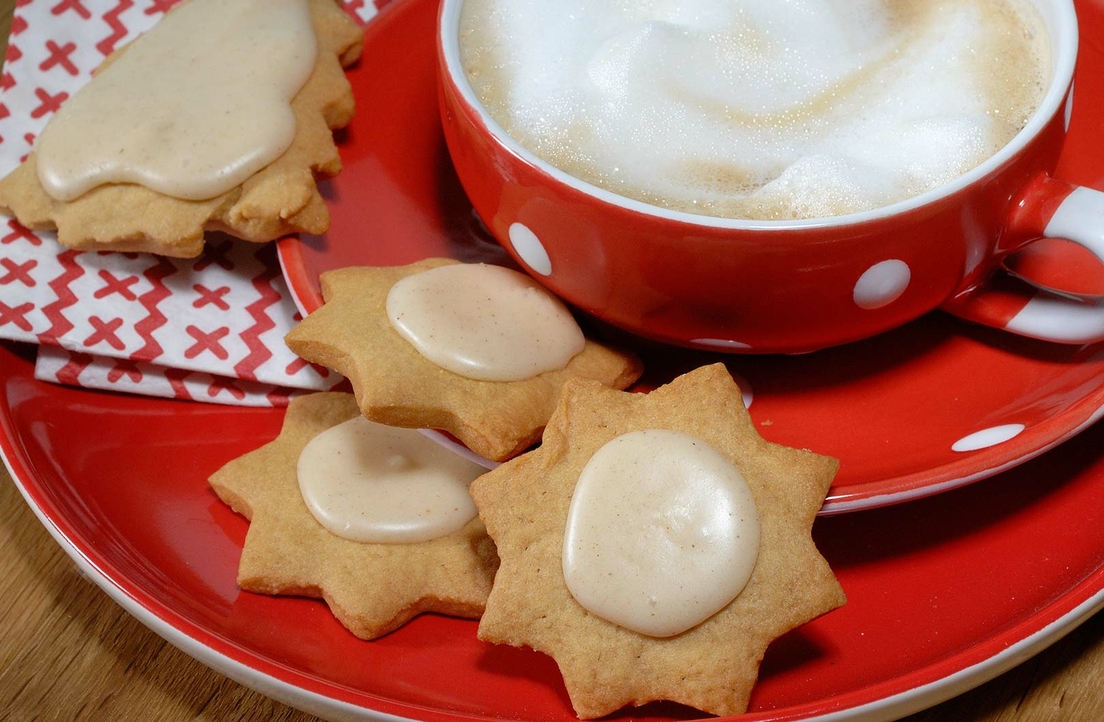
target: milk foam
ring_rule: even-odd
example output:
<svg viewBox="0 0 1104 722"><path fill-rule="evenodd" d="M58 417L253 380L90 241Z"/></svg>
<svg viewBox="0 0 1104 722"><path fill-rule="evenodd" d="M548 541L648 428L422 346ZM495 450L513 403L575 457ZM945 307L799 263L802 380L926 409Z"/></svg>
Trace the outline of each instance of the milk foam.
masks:
<svg viewBox="0 0 1104 722"><path fill-rule="evenodd" d="M994 154L1023 127L1042 97L1050 68L1045 31L1034 10L1015 0L559 0L466 0L461 21L461 52L471 83L490 113L519 143L566 172L622 195L674 209L726 217L773 219L822 217L881 207L948 182Z"/></svg>

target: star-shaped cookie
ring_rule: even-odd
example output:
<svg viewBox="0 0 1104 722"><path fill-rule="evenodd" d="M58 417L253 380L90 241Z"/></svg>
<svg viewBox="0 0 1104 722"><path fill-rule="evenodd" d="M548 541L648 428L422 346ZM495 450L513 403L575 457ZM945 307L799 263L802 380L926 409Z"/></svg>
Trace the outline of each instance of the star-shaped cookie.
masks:
<svg viewBox="0 0 1104 722"><path fill-rule="evenodd" d="M585 719L607 715L623 707L658 700L672 700L721 716L745 712L762 656L772 639L844 603L843 591L810 537L811 527L838 467L835 459L770 443L759 436L743 404L741 393L722 364L700 368L646 395L620 392L586 381L570 381L537 449L512 460L474 481L470 490L498 551L502 561L478 632L481 640L533 648L556 659L577 714ZM760 517L759 555L747 586L723 609L691 629L667 638L651 637L614 624L588 611L573 597L563 577L562 548L571 500L582 469L601 446L622 435L651 428L681 432L705 441L739 469L749 485Z"/></svg>
<svg viewBox="0 0 1104 722"><path fill-rule="evenodd" d="M15 170L0 181L0 208L14 214L21 224L36 230L57 230L59 243L78 250L149 252L172 257L188 258L200 255L204 244L204 231L222 231L250 241L268 241L293 232L322 233L329 227L329 213L315 180L338 174L342 164L331 131L348 125L354 113L354 98L343 69L359 59L364 34L334 0L310 0L310 10L319 49L314 71L290 104L297 120L294 142L281 156L236 187L209 200L182 200L131 183L102 185L66 203L50 196L39 181L34 152ZM105 61L105 66L127 50L123 47Z"/></svg>
<svg viewBox="0 0 1104 722"><path fill-rule="evenodd" d="M389 290L400 279L456 261L438 258L399 267L352 267L329 271L320 277L325 305L307 317L285 337L290 349L305 360L337 370L350 380L364 416L379 423L410 428L433 428L448 431L480 456L498 461L510 458L534 444L555 407L561 388L569 378L587 378L621 390L637 380L642 370L638 358L587 339L584 349L561 370L546 372L528 379L508 382L475 380L450 372L426 359L392 327L385 308Z"/></svg>
<svg viewBox="0 0 1104 722"><path fill-rule="evenodd" d="M476 619L483 609L497 565L497 556L481 521L476 517L459 531L427 542L386 544L353 542L329 532L312 516L300 493L296 469L298 457L308 442L323 431L360 415L352 395L332 392L307 395L292 400L280 434L274 441L225 465L210 478L210 484L222 500L251 521L239 564L238 583L244 590L268 594L298 595L323 598L339 621L359 638L371 639L392 631L420 612L437 612Z"/></svg>

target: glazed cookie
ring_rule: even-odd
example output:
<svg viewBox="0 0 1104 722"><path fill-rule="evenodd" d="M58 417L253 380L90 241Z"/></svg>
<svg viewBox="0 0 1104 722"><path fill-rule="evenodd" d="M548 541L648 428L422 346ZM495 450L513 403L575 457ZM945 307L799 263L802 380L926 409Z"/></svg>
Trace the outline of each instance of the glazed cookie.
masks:
<svg viewBox="0 0 1104 722"><path fill-rule="evenodd" d="M839 466L835 459L767 442L758 435L727 369L719 364L696 370L646 395L619 392L588 381L570 381L537 449L498 467L474 482L470 490L502 562L478 630L480 640L533 648L556 659L577 714L585 719L604 716L626 706L668 699L720 716L745 712L765 648L778 636L845 603L844 593L810 537L811 526Z"/></svg>
<svg viewBox="0 0 1104 722"><path fill-rule="evenodd" d="M189 0L171 11L148 33L109 57L91 81L63 105L37 140L35 153L0 182L0 208L12 213L23 225L36 230L56 230L62 245L81 250L145 251L173 257L195 257L202 251L205 231L222 231L250 241L263 242L294 232L321 233L329 227L329 214L315 180L336 175L342 166L331 132L350 123L355 105L343 68L359 58L363 33L334 0Z"/></svg>
<svg viewBox="0 0 1104 722"><path fill-rule="evenodd" d="M290 349L308 361L337 370L350 380L364 416L391 426L442 429L454 435L478 455L498 461L510 458L536 443L565 383L572 378L590 379L618 389L626 388L641 375L639 359L586 338L562 303L522 273L495 266L459 263L449 259L429 259L404 267L356 267L330 271L320 277L325 305L310 315L285 337Z"/></svg>
<svg viewBox="0 0 1104 722"><path fill-rule="evenodd" d="M267 594L296 595L324 598L339 621L359 638L371 639L392 631L422 611L474 618L482 612L498 562L494 548L467 495L467 483L483 469L460 458L415 431L381 428L362 418L351 394L327 392L298 397L288 406L282 431L274 441L225 465L209 479L218 497L251 521L240 560L238 582L243 590ZM441 492L451 503L431 510L426 498L395 497L404 490ZM340 459L357 460L356 469L336 469L324 464ZM343 475L354 483L345 489L333 486Z"/></svg>

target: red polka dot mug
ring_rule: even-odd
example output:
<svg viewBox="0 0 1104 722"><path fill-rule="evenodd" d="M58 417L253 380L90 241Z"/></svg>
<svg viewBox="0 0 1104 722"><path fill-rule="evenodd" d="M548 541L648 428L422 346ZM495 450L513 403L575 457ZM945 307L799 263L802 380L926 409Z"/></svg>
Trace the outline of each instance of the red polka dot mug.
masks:
<svg viewBox="0 0 1104 722"><path fill-rule="evenodd" d="M757 221L720 219L664 209L619 196L575 178L545 162L510 138L481 106L461 66L458 35L461 0L444 0L439 19L438 53L441 113L446 141L459 178L474 207L496 239L528 273L575 307L632 333L671 344L740 353L805 352L857 340L894 328L937 308L979 323L1054 342L1085 343L1104 339L1104 300L1034 287L1005 271L1001 259L1044 237L1069 239L1084 246L1104 262L1104 194L1051 179L1073 109L1072 81L1078 42L1077 20L1071 0L1035 0L1050 35L1051 80L1038 110L1012 142L975 169L930 192L871 211L805 221Z"/></svg>

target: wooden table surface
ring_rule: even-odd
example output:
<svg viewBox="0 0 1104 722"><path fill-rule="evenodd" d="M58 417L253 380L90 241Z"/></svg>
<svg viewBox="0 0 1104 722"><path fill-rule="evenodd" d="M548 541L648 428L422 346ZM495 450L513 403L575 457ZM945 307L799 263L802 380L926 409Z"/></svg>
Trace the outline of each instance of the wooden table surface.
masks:
<svg viewBox="0 0 1104 722"><path fill-rule="evenodd" d="M306 722L317 718L280 704L227 679L177 650L124 612L104 593L80 573L31 512L5 470L0 468L0 720L136 720L287 721ZM908 718L910 722L1094 722L1104 719L1104 615L1097 615L1057 644L995 680L939 706ZM14 0L0 0L0 57L5 48Z"/></svg>

